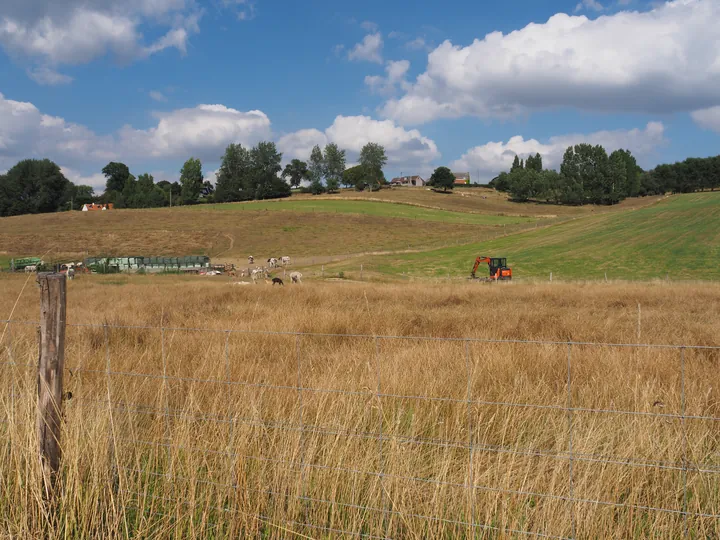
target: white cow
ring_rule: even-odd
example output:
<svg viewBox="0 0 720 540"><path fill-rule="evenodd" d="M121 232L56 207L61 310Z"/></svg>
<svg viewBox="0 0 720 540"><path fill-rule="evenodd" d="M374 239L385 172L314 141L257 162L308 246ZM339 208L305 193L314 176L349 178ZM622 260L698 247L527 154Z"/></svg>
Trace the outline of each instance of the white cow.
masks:
<svg viewBox="0 0 720 540"><path fill-rule="evenodd" d="M35 265L30 265L25 267L25 273L33 273L37 272L37 266Z"/></svg>
<svg viewBox="0 0 720 540"><path fill-rule="evenodd" d="M278 259L274 257L271 258L267 260L267 261L269 268L277 268L278 264Z"/></svg>
<svg viewBox="0 0 720 540"><path fill-rule="evenodd" d="M252 265L253 263L254 265L254 258L251 254L251 256L248 256L248 264Z"/></svg>
<svg viewBox="0 0 720 540"><path fill-rule="evenodd" d="M288 256L284 256L281 258L281 262L283 266L286 266L290 264L290 257Z"/></svg>
<svg viewBox="0 0 720 540"><path fill-rule="evenodd" d="M295 271L291 273L290 274L291 282L297 284L302 283L301 278L302 280L302 274L299 272Z"/></svg>

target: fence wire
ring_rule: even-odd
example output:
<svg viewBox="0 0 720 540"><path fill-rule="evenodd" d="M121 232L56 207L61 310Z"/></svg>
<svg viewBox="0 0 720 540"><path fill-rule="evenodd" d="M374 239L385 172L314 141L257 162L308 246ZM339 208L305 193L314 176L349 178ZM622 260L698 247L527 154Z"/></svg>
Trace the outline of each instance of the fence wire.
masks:
<svg viewBox="0 0 720 540"><path fill-rule="evenodd" d="M176 505L213 511L220 525L241 510L213 505L213 501L183 500L182 484L202 485L250 497L266 497L280 501L290 498L301 504L296 513L283 516L283 527L366 538L401 538L411 519L425 522L447 537L457 537L458 527L474 538L475 531L556 539L582 538L589 518L580 519L579 505L682 518L682 537L698 537L702 530L720 531L720 508L701 491L703 480L717 486L720 476L720 441L703 441L704 455L692 448L688 437L691 422L709 422L706 432L717 431L717 404L708 399L702 410L688 413L688 351L701 352L715 358L720 347L710 346L499 339L282 332L134 325L68 324L68 370L73 380L97 377L96 387L84 387L66 404L67 422L107 412L112 420L106 434L108 448L112 448L118 495L133 501L142 512L148 499L162 508ZM677 353L675 373L679 387L679 411L665 412L602 406L583 406L578 399L578 369L588 369L578 351L602 351ZM564 359L564 381L556 403L533 403L508 399L483 399L475 385L479 376L492 376L491 369L473 358L471 346L554 348L550 356ZM599 444L600 451L585 452L578 437L584 414L618 423L623 419L678 425L681 440L678 459L652 459L614 455ZM382 344L395 344L401 351L412 343L459 346L457 368L464 370L463 388L454 395L392 391L397 377L413 378L411 373L396 373L387 381L389 360L383 356ZM651 500L613 500L583 494L580 465L635 470L641 482L663 471L681 474L675 486L677 509ZM33 351L18 348L19 328L38 326L39 322L0 320L7 328L0 367L8 376L10 402L1 411L0 425L32 424L32 410L21 411L20 401L32 401ZM495 444L484 440L482 409L564 415L564 427L554 423L547 446L528 445L522 436ZM367 378L362 385L348 376L350 388L331 388L315 364L325 359L316 352L317 342L328 339L367 342ZM519 458L544 459L566 463L566 483L561 490L535 490L526 478L516 487L491 482L490 467L500 467L508 478L530 474ZM546 530L541 518L526 518L527 528L517 527L515 517L502 518L514 496L533 501L567 503L567 518L558 531ZM460 414L457 436L442 436L444 427L426 437L392 419L390 403L410 403L408 410L423 404L433 410L441 425ZM316 410L318 397L336 402L349 397L377 418L364 424L333 426ZM200 334L210 341L191 376L182 375L172 363L173 340L178 333ZM113 332L147 331L158 334L160 364L153 364L152 340L135 350L144 369L125 369L132 361L113 352ZM443 489L461 489L465 504L454 506L450 515L435 503L436 514L416 511L398 499L397 485L410 485L421 509ZM266 465L282 481L282 470L300 475L296 484L253 487L246 477L250 461ZM253 347L251 342L233 346L232 337L246 339L290 338L283 364L265 353L244 350L244 357L235 349ZM332 462L318 441L327 436L368 452L367 460ZM374 478L380 496L363 495L368 485L353 481L318 488L317 471ZM340 526L327 513L357 512L382 516L373 530ZM271 404L238 401L238 391L255 391L263 398L274 392L290 392L295 396L292 405L274 409ZM88 355L73 349L74 331L100 331L102 336ZM489 522L480 515L478 492L498 496L500 518ZM197 439L194 445L174 441L182 427L192 426L200 434L217 428L218 440ZM204 474L182 474L184 456L204 456ZM145 404L128 398L123 389L128 380L143 387L150 397ZM269 381L268 372L247 361L248 357L277 366L283 381ZM272 433L296 434L298 445L277 446ZM193 391L200 385L211 385L215 401L207 403ZM418 471L403 472L403 455L418 458ZM258 513L250 517L276 527L278 515ZM218 468L225 481L214 479L213 458L226 460L230 465ZM166 482L166 496L147 492L158 481ZM457 450L462 465L456 471L450 458ZM351 489L351 496L342 498L342 489ZM362 447L363 440L374 444L374 449ZM247 371L246 378L238 378L237 371ZM327 487L334 497L322 496ZM539 476L543 465L534 462ZM448 460L431 461L443 454ZM211 341L219 338L217 351ZM318 512L319 505L332 510Z"/></svg>

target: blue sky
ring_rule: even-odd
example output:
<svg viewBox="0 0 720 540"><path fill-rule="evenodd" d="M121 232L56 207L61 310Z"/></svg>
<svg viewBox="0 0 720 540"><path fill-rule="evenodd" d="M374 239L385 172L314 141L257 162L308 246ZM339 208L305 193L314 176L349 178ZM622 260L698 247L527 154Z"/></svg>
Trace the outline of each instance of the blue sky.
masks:
<svg viewBox="0 0 720 540"><path fill-rule="evenodd" d="M713 21L720 19L720 3L715 0L679 0L671 2L615 0L479 2L464 1L343 2L287 0L26 0L2 9L0 20L0 172L24 157L49 157L61 165L71 180L102 186L101 168L110 160L126 162L134 173L152 172L157 180L175 180L185 158L201 157L207 177L212 178L226 144L275 140L285 157L307 159L313 144L339 143L351 163L368 139L385 145L390 160L385 175L429 173L439 164L470 171L474 178L487 181L509 165L514 154L542 153L548 166L558 166L566 145L587 142L631 149L642 166L720 153L720 36Z"/></svg>

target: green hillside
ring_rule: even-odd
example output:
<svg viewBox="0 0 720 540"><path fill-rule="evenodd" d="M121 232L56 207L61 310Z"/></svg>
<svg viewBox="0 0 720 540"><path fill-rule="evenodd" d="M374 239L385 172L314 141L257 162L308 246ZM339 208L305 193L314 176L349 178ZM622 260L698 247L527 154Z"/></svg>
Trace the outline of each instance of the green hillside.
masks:
<svg viewBox="0 0 720 540"><path fill-rule="evenodd" d="M551 271L556 278L599 279L607 272L609 279L644 279L663 278L669 273L672 279L720 279L720 192L671 196L651 206L614 214L606 214L579 218L566 222L477 244L450 247L419 253L364 258L363 262L369 271L387 274L404 274L417 277L448 276L462 277L469 274L475 257L479 255L507 257L516 278L548 276Z"/></svg>
<svg viewBox="0 0 720 540"><path fill-rule="evenodd" d="M399 203L329 199L305 200L288 200L277 201L255 201L246 203L205 205L196 207L199 211L213 210L226 211L261 211L284 212L325 213L355 214L388 218L398 218L441 222L451 224L486 225L496 225L524 223L534 221L529 217L488 215L438 209L426 208Z"/></svg>

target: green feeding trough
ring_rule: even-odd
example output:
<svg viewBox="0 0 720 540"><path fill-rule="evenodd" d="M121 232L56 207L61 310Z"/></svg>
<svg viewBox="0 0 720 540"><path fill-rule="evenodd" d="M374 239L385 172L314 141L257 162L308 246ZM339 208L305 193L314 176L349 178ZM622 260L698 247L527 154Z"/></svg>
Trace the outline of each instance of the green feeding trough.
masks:
<svg viewBox="0 0 720 540"><path fill-rule="evenodd" d="M84 260L86 267L98 273L143 272L177 272L197 270L210 267L210 257L206 256L162 257L148 257L135 256L131 257L91 257Z"/></svg>

